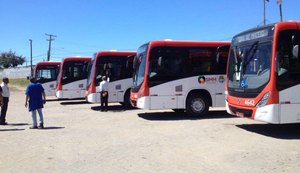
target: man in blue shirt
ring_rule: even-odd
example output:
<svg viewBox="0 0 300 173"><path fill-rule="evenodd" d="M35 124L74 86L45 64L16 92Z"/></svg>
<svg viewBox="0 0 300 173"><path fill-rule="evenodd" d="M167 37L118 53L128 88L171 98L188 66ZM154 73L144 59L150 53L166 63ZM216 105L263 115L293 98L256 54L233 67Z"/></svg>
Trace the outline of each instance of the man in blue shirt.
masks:
<svg viewBox="0 0 300 173"><path fill-rule="evenodd" d="M26 96L25 107L27 107L28 103L28 99L29 101L29 111L33 113L32 114L33 126L29 128L32 128L30 129L44 128L44 123L42 110L43 106L46 102L46 98L45 94L44 89L40 83L37 83L35 78L33 76L30 80L31 83L27 86L26 93L25 92ZM36 113L38 110L39 117L40 119L39 126L37 126L37 122Z"/></svg>

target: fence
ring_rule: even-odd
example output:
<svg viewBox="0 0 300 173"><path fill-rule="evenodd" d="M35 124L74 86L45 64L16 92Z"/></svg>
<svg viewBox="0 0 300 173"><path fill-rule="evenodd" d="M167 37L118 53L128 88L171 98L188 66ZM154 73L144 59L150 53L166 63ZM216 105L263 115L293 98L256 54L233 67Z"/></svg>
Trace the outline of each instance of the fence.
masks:
<svg viewBox="0 0 300 173"><path fill-rule="evenodd" d="M7 77L11 79L22 78L26 78L31 75L31 72L30 67L20 67L20 68L4 69L0 71L0 78L2 79L3 77Z"/></svg>

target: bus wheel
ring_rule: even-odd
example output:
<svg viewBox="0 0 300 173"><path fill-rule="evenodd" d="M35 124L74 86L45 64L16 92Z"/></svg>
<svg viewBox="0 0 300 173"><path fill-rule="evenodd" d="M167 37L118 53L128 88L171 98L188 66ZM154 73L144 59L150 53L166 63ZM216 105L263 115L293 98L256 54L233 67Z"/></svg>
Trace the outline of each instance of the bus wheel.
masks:
<svg viewBox="0 0 300 173"><path fill-rule="evenodd" d="M186 110L187 114L195 117L199 117L205 115L208 111L209 107L209 104L207 98L200 94L192 94L187 98L186 105Z"/></svg>
<svg viewBox="0 0 300 173"><path fill-rule="evenodd" d="M131 108L132 106L130 98L130 90L127 90L124 96L124 100L123 105L124 107Z"/></svg>

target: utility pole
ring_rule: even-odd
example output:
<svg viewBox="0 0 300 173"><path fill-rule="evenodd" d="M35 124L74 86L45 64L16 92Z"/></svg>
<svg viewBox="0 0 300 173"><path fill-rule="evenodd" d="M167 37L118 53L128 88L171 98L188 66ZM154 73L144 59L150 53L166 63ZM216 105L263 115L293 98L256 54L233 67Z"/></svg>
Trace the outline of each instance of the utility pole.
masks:
<svg viewBox="0 0 300 173"><path fill-rule="evenodd" d="M266 25L266 1L269 2L269 0L263 0L263 24Z"/></svg>
<svg viewBox="0 0 300 173"><path fill-rule="evenodd" d="M29 39L30 43L30 66L31 72L31 76L33 76L33 72L32 63L32 39Z"/></svg>
<svg viewBox="0 0 300 173"><path fill-rule="evenodd" d="M46 40L49 41L49 47L47 55L47 61L50 61L51 47L51 42L55 40L51 37L58 37L56 36L51 34L47 34L47 33L44 35L49 36L49 39Z"/></svg>
<svg viewBox="0 0 300 173"><path fill-rule="evenodd" d="M282 12L282 0L277 0L277 4L279 5L280 15L280 21L282 22L283 21Z"/></svg>

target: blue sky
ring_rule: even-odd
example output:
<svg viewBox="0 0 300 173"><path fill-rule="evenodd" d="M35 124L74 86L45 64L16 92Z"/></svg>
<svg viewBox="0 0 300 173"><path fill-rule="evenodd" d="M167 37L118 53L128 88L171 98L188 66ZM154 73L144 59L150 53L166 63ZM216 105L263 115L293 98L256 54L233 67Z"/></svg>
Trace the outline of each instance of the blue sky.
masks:
<svg viewBox="0 0 300 173"><path fill-rule="evenodd" d="M48 38L45 33L52 34L57 36L52 43L51 60L56 61L60 61L63 57L76 55L83 56L92 56L96 51L113 49L120 50L135 50L141 45L152 40L168 39L181 40L201 40L205 41L222 40L231 40L232 36L244 30L255 27L262 24L263 18L263 0L216 0L212 1L196 0L89 0L82 1L76 0L0 0L0 19L1 23L0 32L0 52L12 50L18 55L25 56L29 62L30 54L29 39L33 39L33 64L39 61L46 60L48 47ZM300 0L283 0L283 20L300 20ZM266 15L267 23L273 23L279 21L279 10L276 0L270 0L266 4Z"/></svg>

